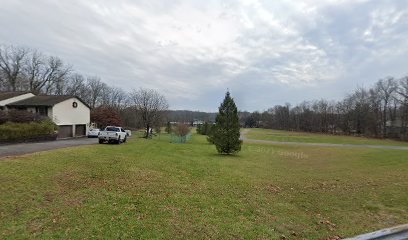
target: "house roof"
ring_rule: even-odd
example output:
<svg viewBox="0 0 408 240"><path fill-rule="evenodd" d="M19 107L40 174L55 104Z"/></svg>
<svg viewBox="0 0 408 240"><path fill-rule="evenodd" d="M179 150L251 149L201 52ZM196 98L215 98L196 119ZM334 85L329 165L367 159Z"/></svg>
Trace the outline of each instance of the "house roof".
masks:
<svg viewBox="0 0 408 240"><path fill-rule="evenodd" d="M0 101L8 99L22 95L29 93L31 92L19 91L10 92L4 91L0 91Z"/></svg>
<svg viewBox="0 0 408 240"><path fill-rule="evenodd" d="M83 101L79 98L74 96L66 95L38 95L40 96L35 96L19 101L8 104L6 105L8 106L12 106L16 107L21 106L21 107L26 106L45 106L50 107L67 100L72 98L76 98L89 108L89 106Z"/></svg>

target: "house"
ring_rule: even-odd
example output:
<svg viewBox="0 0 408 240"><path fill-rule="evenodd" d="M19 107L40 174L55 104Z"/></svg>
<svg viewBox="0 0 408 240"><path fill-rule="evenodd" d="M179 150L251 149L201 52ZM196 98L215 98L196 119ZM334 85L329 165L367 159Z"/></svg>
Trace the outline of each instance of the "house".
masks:
<svg viewBox="0 0 408 240"><path fill-rule="evenodd" d="M198 127L196 126L202 125L206 122L203 121L194 119L194 121L192 123L193 127Z"/></svg>
<svg viewBox="0 0 408 240"><path fill-rule="evenodd" d="M7 104L22 100L35 96L35 95L29 92L0 92L0 110L4 110L8 107L6 107Z"/></svg>
<svg viewBox="0 0 408 240"><path fill-rule="evenodd" d="M0 92L0 109L6 110L13 109L25 110L42 115L47 116L53 121L55 122L58 127L58 138L67 138L72 137L85 136L90 126L90 107L78 97L63 95L59 96L53 95L39 95L37 96L31 93L23 92Z"/></svg>

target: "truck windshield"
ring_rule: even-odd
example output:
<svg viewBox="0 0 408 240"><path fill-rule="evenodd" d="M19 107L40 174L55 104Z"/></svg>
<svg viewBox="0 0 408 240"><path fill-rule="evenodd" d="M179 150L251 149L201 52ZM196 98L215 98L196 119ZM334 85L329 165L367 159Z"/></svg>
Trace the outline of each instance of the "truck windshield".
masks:
<svg viewBox="0 0 408 240"><path fill-rule="evenodd" d="M107 127L106 130L107 131L120 132L120 129L115 127Z"/></svg>

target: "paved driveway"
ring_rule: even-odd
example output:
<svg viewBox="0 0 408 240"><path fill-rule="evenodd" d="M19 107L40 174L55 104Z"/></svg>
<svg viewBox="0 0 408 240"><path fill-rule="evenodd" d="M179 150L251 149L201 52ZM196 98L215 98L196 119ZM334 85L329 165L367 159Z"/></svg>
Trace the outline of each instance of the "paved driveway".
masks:
<svg viewBox="0 0 408 240"><path fill-rule="evenodd" d="M0 145L0 158L8 156L22 155L25 154L37 152L50 150L54 149L70 147L75 146L95 144L99 142L97 138L78 138L76 139L72 139L52 141L47 142L33 143L24 143L5 145Z"/></svg>

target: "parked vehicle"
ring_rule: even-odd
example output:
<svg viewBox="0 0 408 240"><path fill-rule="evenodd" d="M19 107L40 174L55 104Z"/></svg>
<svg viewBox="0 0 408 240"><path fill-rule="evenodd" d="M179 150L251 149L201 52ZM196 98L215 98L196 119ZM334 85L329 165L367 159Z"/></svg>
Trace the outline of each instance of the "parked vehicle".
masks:
<svg viewBox="0 0 408 240"><path fill-rule="evenodd" d="M129 138L132 134L131 130L125 130L126 133Z"/></svg>
<svg viewBox="0 0 408 240"><path fill-rule="evenodd" d="M88 138L97 138L100 132L100 129L90 129L87 134Z"/></svg>
<svg viewBox="0 0 408 240"><path fill-rule="evenodd" d="M123 128L114 126L109 126L104 129L104 130L100 132L98 136L99 140L100 145L101 144L105 142L112 143L116 143L118 144L126 142L127 138L127 134Z"/></svg>

